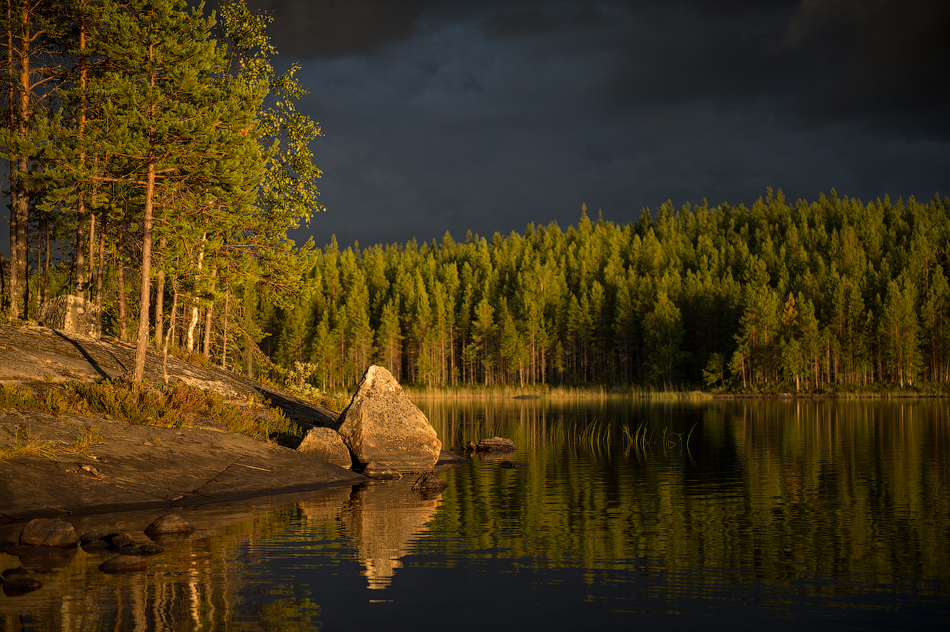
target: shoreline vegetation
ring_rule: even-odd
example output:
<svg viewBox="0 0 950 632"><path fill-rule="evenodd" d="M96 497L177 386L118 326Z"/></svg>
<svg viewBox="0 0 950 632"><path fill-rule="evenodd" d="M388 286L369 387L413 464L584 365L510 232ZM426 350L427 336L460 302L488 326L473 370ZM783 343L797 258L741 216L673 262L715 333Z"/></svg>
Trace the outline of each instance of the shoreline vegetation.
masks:
<svg viewBox="0 0 950 632"><path fill-rule="evenodd" d="M535 389L515 387L420 387L407 386L403 388L411 398L420 400L437 399L480 400L575 401L624 400L659 402L678 402L741 399L833 399L850 400L873 399L940 399L950 397L950 393L943 389L921 390L886 389L877 391L848 391L812 393L681 390L665 390L611 387L540 387Z"/></svg>

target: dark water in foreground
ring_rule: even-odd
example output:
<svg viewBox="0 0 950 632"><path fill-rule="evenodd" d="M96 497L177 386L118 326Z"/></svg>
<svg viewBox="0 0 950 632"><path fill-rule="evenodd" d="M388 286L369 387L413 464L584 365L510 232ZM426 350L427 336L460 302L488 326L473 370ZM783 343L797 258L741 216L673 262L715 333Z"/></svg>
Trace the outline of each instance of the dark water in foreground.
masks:
<svg viewBox="0 0 950 632"><path fill-rule="evenodd" d="M101 575L95 568L106 558L79 551L60 560L37 561L0 554L0 568L47 565L42 590L23 596L0 595L0 630L336 630L374 625L382 629L586 629L606 625L655 629L802 629L949 629L950 609L950 406L945 402L846 402L748 401L658 405L617 402L577 405L511 400L502 404L421 402L446 445L490 435L510 436L520 448L512 457L528 466L514 469L488 459L441 474L450 487L438 498L424 499L410 491L410 481L181 511L200 531L150 559L147 572L124 576ZM73 519L79 530L109 523L139 534L157 512Z"/></svg>

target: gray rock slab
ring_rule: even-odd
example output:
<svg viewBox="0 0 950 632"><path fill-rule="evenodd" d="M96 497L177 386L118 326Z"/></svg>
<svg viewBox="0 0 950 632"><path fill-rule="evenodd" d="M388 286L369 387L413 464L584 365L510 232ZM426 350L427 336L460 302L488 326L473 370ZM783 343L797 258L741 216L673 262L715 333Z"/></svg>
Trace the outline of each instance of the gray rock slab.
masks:
<svg viewBox="0 0 950 632"><path fill-rule="evenodd" d="M187 506L211 501L303 490L362 481L365 477L326 462L314 456L252 438L214 430L187 428L173 429L132 425L122 422L95 419L100 434L109 439L105 443L89 448L87 455L57 454L55 460L39 457L20 457L0 463L0 522L69 513L116 511L125 508ZM0 433L11 436L16 426L29 428L31 434L41 440L71 444L90 423L88 418L64 415L56 417L32 410L0 409Z"/></svg>

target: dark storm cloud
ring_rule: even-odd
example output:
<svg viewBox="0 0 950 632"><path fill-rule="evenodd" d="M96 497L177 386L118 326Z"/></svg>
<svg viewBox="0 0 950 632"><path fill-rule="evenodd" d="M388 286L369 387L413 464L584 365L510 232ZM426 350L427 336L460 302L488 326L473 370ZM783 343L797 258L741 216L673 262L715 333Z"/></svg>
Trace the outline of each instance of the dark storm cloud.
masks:
<svg viewBox="0 0 950 632"><path fill-rule="evenodd" d="M811 118L869 116L872 124L888 128L898 125L921 135L936 134L946 137L950 130L950 120L946 115L950 102L950 87L943 79L949 59L946 39L950 22L950 4L944 0L895 1L891 0L804 0L785 33L784 47L817 77L803 100L803 112Z"/></svg>
<svg viewBox="0 0 950 632"><path fill-rule="evenodd" d="M943 80L948 59L946 37L950 23L950 2L935 0L672 0L614 1L490 0L459 2L439 0L251 0L250 6L271 12L275 18L273 34L282 52L309 57L329 57L354 54L376 55L437 25L457 21L476 21L484 37L534 39L530 48L537 54L579 54L599 50L610 56L599 70L600 90L590 96L615 113L647 103L665 103L689 99L723 99L727 102L763 95L784 95L795 112L809 121L868 115L870 124L888 126L901 125L920 134L950 132L950 118L944 115L950 105L950 84Z"/></svg>
<svg viewBox="0 0 950 632"><path fill-rule="evenodd" d="M269 32L277 43L280 52L294 55L319 56L377 53L390 43L405 40L413 35L423 2L381 0L248 0L247 5L256 12L264 11L275 19Z"/></svg>
<svg viewBox="0 0 950 632"><path fill-rule="evenodd" d="M459 239L469 228L484 235L523 229L526 223L575 223L582 203L616 221L635 220L640 210L671 200L749 203L770 187L785 189L787 196L812 198L829 189L868 199L886 194L925 197L947 189L942 165L950 161L945 73L949 2L922 0L491 0L473 1L423 0L249 0L249 5L274 13L273 35L282 63L300 62L300 78L311 92L301 106L322 124L327 135L314 143L315 159L326 175L320 186L328 212L313 220L318 244L335 232L344 244L358 238L361 244L439 238L447 229Z"/></svg>

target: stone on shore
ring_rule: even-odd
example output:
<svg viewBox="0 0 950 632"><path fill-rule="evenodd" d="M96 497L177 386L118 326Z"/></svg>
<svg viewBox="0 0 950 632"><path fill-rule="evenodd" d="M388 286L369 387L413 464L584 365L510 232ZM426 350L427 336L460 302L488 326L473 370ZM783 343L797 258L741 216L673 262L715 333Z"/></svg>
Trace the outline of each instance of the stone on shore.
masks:
<svg viewBox="0 0 950 632"><path fill-rule="evenodd" d="M73 526L69 523L56 519L38 518L32 520L26 524L20 534L19 541L20 546L43 546L63 548L72 548L77 546L79 539Z"/></svg>
<svg viewBox="0 0 950 632"><path fill-rule="evenodd" d="M364 473L392 471L404 473L430 471L438 461L442 444L423 413L415 406L389 371L379 366L371 366L366 372L348 407L341 416L339 432L355 460L365 467Z"/></svg>
<svg viewBox="0 0 950 632"><path fill-rule="evenodd" d="M95 303L74 295L62 295L46 301L39 309L37 320L46 327L68 333L96 338L100 336L98 316L98 307Z"/></svg>
<svg viewBox="0 0 950 632"><path fill-rule="evenodd" d="M171 513L163 516L152 522L145 530L145 534L149 536L179 535L189 534L195 531L193 527L178 515Z"/></svg>
<svg viewBox="0 0 950 632"><path fill-rule="evenodd" d="M352 459L349 449L338 432L330 428L316 427L309 430L297 448L297 452L311 453L321 459L345 469L350 469L352 465Z"/></svg>

